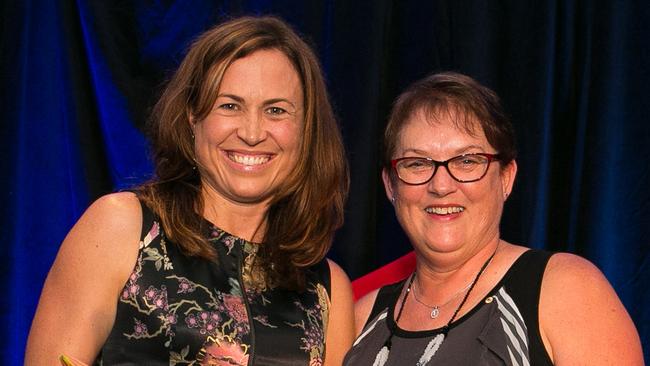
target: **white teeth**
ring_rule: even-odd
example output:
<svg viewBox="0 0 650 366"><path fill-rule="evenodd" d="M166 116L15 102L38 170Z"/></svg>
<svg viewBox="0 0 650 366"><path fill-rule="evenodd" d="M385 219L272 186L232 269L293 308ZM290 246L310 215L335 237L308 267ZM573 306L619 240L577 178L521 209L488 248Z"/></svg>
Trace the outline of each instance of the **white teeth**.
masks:
<svg viewBox="0 0 650 366"><path fill-rule="evenodd" d="M464 211L464 207L428 207L424 210L428 213L431 214L445 215L449 214L462 212Z"/></svg>
<svg viewBox="0 0 650 366"><path fill-rule="evenodd" d="M250 166L263 164L269 161L269 156L263 155L265 156L236 155L238 154L229 153L228 156L231 160L240 164Z"/></svg>

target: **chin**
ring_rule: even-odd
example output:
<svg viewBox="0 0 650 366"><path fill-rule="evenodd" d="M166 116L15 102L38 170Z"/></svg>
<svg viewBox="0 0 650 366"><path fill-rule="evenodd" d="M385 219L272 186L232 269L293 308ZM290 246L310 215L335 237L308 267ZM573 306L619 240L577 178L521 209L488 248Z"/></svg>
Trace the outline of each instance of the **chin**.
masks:
<svg viewBox="0 0 650 366"><path fill-rule="evenodd" d="M442 238L438 235L435 240L429 240L425 241L424 246L430 250L437 252L447 253L456 251L464 247L463 241L457 238Z"/></svg>
<svg viewBox="0 0 650 366"><path fill-rule="evenodd" d="M232 180L227 183L224 188L233 197L237 197L247 201L257 201L269 198L273 189L273 185L257 179L246 178L248 179L244 179Z"/></svg>
<svg viewBox="0 0 650 366"><path fill-rule="evenodd" d="M265 192L264 193L258 192L260 193L248 192L233 192L234 197L237 202L246 203L259 203L267 201L271 198L271 195Z"/></svg>

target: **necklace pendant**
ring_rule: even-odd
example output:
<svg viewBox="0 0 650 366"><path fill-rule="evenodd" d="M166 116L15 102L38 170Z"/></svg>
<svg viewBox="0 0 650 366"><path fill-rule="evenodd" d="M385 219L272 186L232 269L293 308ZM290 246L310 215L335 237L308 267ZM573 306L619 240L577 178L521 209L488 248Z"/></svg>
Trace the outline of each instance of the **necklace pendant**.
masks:
<svg viewBox="0 0 650 366"><path fill-rule="evenodd" d="M439 315L439 310L438 306L434 306L431 311L430 316L433 319L437 318Z"/></svg>

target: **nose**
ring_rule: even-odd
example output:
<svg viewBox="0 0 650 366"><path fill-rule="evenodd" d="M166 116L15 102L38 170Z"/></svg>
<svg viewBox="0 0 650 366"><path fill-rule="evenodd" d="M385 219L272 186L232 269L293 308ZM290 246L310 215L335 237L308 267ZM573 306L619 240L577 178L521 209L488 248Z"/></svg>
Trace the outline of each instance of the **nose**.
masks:
<svg viewBox="0 0 650 366"><path fill-rule="evenodd" d="M240 139L250 146L254 146L265 140L267 136L267 132L265 128L265 122L263 117L258 113L253 113L243 118L241 124L237 130L237 134Z"/></svg>
<svg viewBox="0 0 650 366"><path fill-rule="evenodd" d="M427 184L427 188L429 192L437 196L444 196L449 194L456 190L456 182L449 172L445 166L439 166L432 178L431 178Z"/></svg>

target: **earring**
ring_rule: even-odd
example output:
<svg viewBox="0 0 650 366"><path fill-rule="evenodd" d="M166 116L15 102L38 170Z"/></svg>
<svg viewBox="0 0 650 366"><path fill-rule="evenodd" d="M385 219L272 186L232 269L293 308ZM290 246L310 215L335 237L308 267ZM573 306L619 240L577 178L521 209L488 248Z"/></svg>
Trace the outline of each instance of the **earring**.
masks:
<svg viewBox="0 0 650 366"><path fill-rule="evenodd" d="M396 201L396 199L393 195L393 197L391 197L391 203L394 205Z"/></svg>

